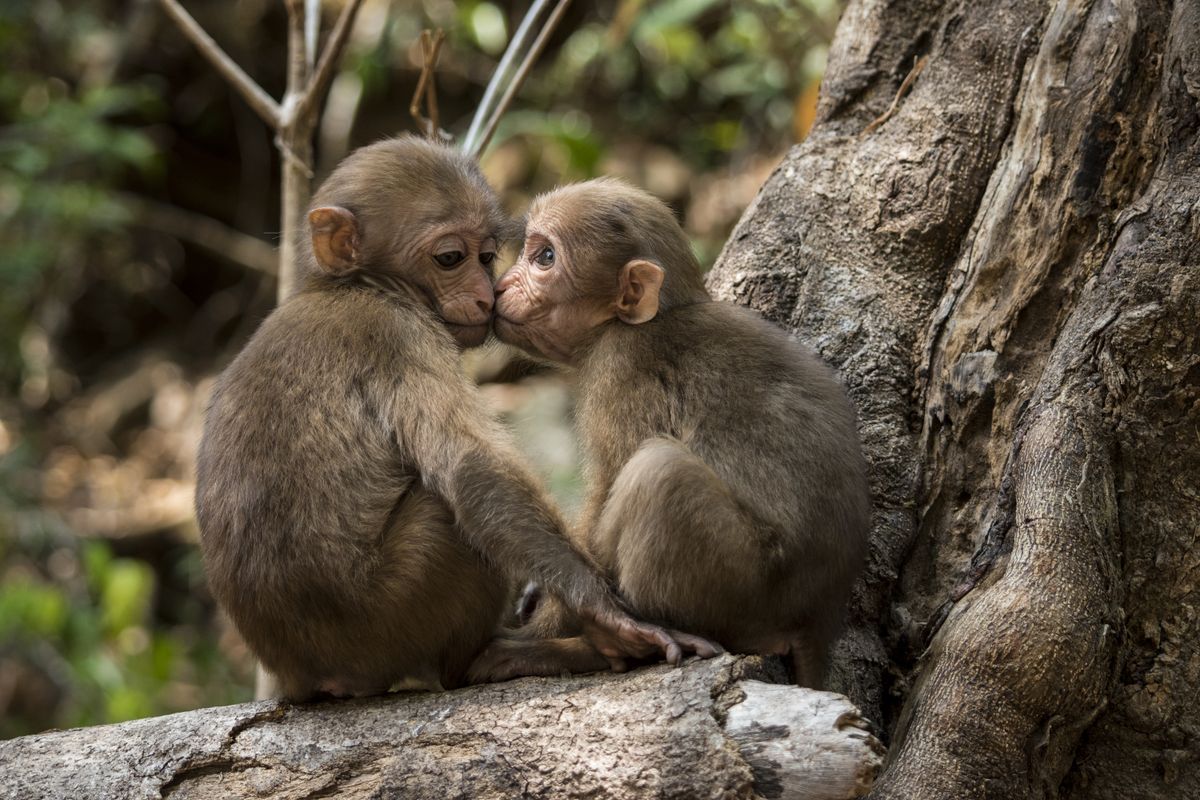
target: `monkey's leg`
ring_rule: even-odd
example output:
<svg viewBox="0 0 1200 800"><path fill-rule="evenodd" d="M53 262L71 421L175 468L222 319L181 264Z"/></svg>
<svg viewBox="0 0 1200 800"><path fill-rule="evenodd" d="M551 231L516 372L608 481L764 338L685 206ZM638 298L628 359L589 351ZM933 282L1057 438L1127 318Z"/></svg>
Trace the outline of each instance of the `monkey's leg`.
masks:
<svg viewBox="0 0 1200 800"><path fill-rule="evenodd" d="M431 688L461 686L472 658L483 649L498 628L507 595L507 582L466 545L454 526L450 512L439 498L418 487L405 494L379 540L378 566L363 571L361 583L337 586L328 606L312 603L305 619L280 620L280 636L288 636L288 653L277 661L284 668L277 671L284 696L299 700L319 690L339 695L379 694L398 684Z"/></svg>
<svg viewBox="0 0 1200 800"><path fill-rule="evenodd" d="M679 629L714 637L728 648L745 653L788 649L762 640L763 635L776 633L769 618L764 617L763 596L770 592L766 573L768 557L754 523L717 474L684 444L672 438L660 437L646 440L618 473L591 537L599 561L613 571L624 596L637 612Z"/></svg>
<svg viewBox="0 0 1200 800"><path fill-rule="evenodd" d="M278 681L266 668L261 662L256 663L254 699L259 700L269 699L278 695L279 691Z"/></svg>
<svg viewBox="0 0 1200 800"><path fill-rule="evenodd" d="M468 546L453 524L452 514L440 499L420 488L414 489L386 535L385 550L389 553L390 567L381 582L389 600L397 659L407 659L416 655L428 664L435 664L443 686L450 688L463 684L469 664L497 632L509 597L507 581Z"/></svg>

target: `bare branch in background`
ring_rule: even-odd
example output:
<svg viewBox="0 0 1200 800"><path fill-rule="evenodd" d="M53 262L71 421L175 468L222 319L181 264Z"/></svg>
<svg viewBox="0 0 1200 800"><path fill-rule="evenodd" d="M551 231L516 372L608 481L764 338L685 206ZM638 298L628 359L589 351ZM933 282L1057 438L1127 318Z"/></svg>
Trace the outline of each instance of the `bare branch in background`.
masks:
<svg viewBox="0 0 1200 800"><path fill-rule="evenodd" d="M281 214L277 297L281 300L289 294L294 281L296 239L310 195L313 173L313 137L319 122L321 104L330 86L362 0L347 0L317 60L320 3L313 0L285 0L288 17L287 85L282 103L276 102L231 59L176 0L159 0L163 8L192 42L276 133L275 143L282 159ZM477 159L492 138L499 121L512 102L568 6L570 0L560 0L534 38L533 31L550 0L534 0L503 55L487 87L463 143L464 152ZM427 136L442 139L434 73L445 34L422 33L423 72L410 109ZM523 53L522 61L509 81L515 60ZM420 116L422 101L427 117ZM494 102L503 87L501 100Z"/></svg>
<svg viewBox="0 0 1200 800"><path fill-rule="evenodd" d="M297 116L304 116L316 108L330 84L341 55L347 41L355 18L363 0L350 0L343 8L332 31L297 109Z"/></svg>
<svg viewBox="0 0 1200 800"><path fill-rule="evenodd" d="M287 79L283 105L285 121L295 120L295 107L307 86L309 75L306 60L306 11L307 0L285 0L288 21L287 58L288 62Z"/></svg>
<svg viewBox="0 0 1200 800"><path fill-rule="evenodd" d="M500 120L511 104L540 55L553 32L570 4L570 0L560 0L543 27L496 107L480 137L473 154L477 156L484 152L494 134Z"/></svg>
<svg viewBox="0 0 1200 800"><path fill-rule="evenodd" d="M442 135L440 130L436 91L436 68L441 46L445 38L444 30L438 29L436 35L424 29L420 36L423 65L409 109L418 126L427 137L440 141ZM427 116L422 115L420 110L422 99L425 104Z"/></svg>
<svg viewBox="0 0 1200 800"><path fill-rule="evenodd" d="M518 53L526 49L535 20L541 15L549 0L534 0L510 42L488 84L462 144L462 148L465 153L474 156L478 154L476 143L485 121L489 117L494 98L509 71Z"/></svg>
<svg viewBox="0 0 1200 800"><path fill-rule="evenodd" d="M185 210L169 204L156 202L133 194L123 193L118 197L131 211L135 224L170 236L198 247L232 262L272 276L277 273L278 259L274 248L267 242L236 230L210 217Z"/></svg>
<svg viewBox="0 0 1200 800"><path fill-rule="evenodd" d="M311 74L315 66L317 55L317 51L320 23L320 0L305 0L304 27L305 49L305 60L307 71Z"/></svg>
<svg viewBox="0 0 1200 800"><path fill-rule="evenodd" d="M282 122L281 106L235 63L176 0L160 0L160 4L169 17L173 19L184 34L213 65L235 90L239 92L250 106L272 129L278 129Z"/></svg>

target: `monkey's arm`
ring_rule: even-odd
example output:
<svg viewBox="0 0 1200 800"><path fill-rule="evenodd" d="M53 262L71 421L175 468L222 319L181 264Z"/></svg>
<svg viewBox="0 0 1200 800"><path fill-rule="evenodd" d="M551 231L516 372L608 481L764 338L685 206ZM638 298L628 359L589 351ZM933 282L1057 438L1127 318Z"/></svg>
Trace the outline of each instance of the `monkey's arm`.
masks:
<svg viewBox="0 0 1200 800"><path fill-rule="evenodd" d="M566 538L561 520L521 462L503 432L480 403L476 389L458 370L431 367L406 370L390 406L399 446L409 461L419 470L427 487L444 498L454 513L457 525L470 545L512 578L527 574L561 599L581 620L586 638L616 666L628 657L644 658L659 650L674 664L682 659L681 644L702 655L715 654L719 649L702 640L682 635L673 637L664 629L639 622L626 613L596 569Z"/></svg>

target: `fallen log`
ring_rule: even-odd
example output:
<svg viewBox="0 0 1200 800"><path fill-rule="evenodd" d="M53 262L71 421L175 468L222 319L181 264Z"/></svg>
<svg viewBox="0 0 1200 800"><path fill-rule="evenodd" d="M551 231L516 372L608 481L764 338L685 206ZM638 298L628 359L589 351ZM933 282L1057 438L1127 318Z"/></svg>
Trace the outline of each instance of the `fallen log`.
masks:
<svg viewBox="0 0 1200 800"><path fill-rule="evenodd" d="M443 693L409 693L357 700L291 705L268 701L199 710L120 724L51 732L0 742L0 797L30 799L319 797L486 798L791 798L839 800L867 793L882 762L883 749L853 705L841 695L784 685L779 664L756 657L724 656L675 668L660 666L631 673L522 680Z"/></svg>

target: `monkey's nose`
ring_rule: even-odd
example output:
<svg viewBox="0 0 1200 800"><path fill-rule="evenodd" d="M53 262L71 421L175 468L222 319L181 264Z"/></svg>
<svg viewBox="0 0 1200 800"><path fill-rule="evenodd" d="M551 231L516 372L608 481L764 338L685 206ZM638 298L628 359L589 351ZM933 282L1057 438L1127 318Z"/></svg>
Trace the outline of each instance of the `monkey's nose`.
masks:
<svg viewBox="0 0 1200 800"><path fill-rule="evenodd" d="M476 302L478 308L486 315L490 315L493 307L493 303L491 300L477 299Z"/></svg>

